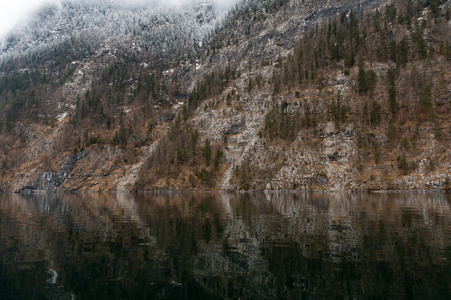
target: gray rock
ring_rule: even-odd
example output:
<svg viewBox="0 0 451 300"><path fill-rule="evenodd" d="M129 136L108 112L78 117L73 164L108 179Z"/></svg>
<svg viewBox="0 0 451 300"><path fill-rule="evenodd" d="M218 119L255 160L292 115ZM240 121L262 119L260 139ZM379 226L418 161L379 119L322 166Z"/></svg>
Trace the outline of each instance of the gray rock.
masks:
<svg viewBox="0 0 451 300"><path fill-rule="evenodd" d="M316 174L313 179L313 182L318 185L323 185L327 184L328 180L326 175L324 174Z"/></svg>
<svg viewBox="0 0 451 300"><path fill-rule="evenodd" d="M352 130L346 130L342 132L341 133L340 135L344 137L348 137L349 138L354 136L355 134L356 133Z"/></svg>
<svg viewBox="0 0 451 300"><path fill-rule="evenodd" d="M38 175L38 176L32 183L21 188L17 193L27 194L32 193L36 191L44 191L49 192L57 190L69 177L77 162L87 156L87 153L83 152L79 152L81 153L74 154L66 159L61 165L58 172L44 172Z"/></svg>
<svg viewBox="0 0 451 300"><path fill-rule="evenodd" d="M333 155L329 155L328 157L330 161L337 161L338 160L337 156Z"/></svg>
<svg viewBox="0 0 451 300"><path fill-rule="evenodd" d="M240 119L234 122L230 127L230 128L225 131L225 135L234 135L239 133L243 131L245 127L245 120L244 118L240 118Z"/></svg>
<svg viewBox="0 0 451 300"><path fill-rule="evenodd" d="M174 119L175 115L175 113L174 112L171 112L164 114L160 116L160 120L163 122L170 122Z"/></svg>

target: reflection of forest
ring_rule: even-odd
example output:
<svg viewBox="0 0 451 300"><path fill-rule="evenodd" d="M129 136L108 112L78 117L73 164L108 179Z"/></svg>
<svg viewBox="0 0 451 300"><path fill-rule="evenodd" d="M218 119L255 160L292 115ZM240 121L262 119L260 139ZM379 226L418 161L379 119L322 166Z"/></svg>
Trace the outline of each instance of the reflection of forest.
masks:
<svg viewBox="0 0 451 300"><path fill-rule="evenodd" d="M152 298L156 299L205 298L298 298L316 296L403 298L434 298L449 299L451 290L451 224L450 197L442 194L370 194L272 193L238 194L190 193L135 195L115 194L0 196L0 298L21 298L44 297L66 299L74 295L78 298ZM49 280L53 274L50 270L55 270L58 276L54 285Z"/></svg>

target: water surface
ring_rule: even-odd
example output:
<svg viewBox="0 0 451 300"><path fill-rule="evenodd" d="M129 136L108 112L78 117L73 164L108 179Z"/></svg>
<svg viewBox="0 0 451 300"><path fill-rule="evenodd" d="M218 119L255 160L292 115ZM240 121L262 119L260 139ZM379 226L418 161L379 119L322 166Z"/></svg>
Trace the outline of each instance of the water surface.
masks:
<svg viewBox="0 0 451 300"><path fill-rule="evenodd" d="M443 194L371 194L265 193L242 194L200 193L169 193L134 196L123 194L48 195L0 195L0 299L305 299L388 299L451 299L451 196Z"/></svg>

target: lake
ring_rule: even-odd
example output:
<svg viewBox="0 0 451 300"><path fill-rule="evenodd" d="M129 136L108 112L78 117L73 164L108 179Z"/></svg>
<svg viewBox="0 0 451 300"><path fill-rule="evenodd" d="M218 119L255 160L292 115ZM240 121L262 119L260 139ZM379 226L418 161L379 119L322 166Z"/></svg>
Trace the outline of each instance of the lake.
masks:
<svg viewBox="0 0 451 300"><path fill-rule="evenodd" d="M340 193L275 193L167 193L138 195L118 194L92 194L0 195L0 299L331 299L451 299L451 195L439 193L398 193L394 194Z"/></svg>

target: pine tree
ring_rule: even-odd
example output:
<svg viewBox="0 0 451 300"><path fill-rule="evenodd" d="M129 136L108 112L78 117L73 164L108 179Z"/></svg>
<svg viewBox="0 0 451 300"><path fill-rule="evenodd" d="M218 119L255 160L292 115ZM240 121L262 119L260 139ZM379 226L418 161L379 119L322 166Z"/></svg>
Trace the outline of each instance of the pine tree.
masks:
<svg viewBox="0 0 451 300"><path fill-rule="evenodd" d="M212 152L210 143L209 139L206 139L205 142L204 151L204 155L207 165L210 165L211 158Z"/></svg>

